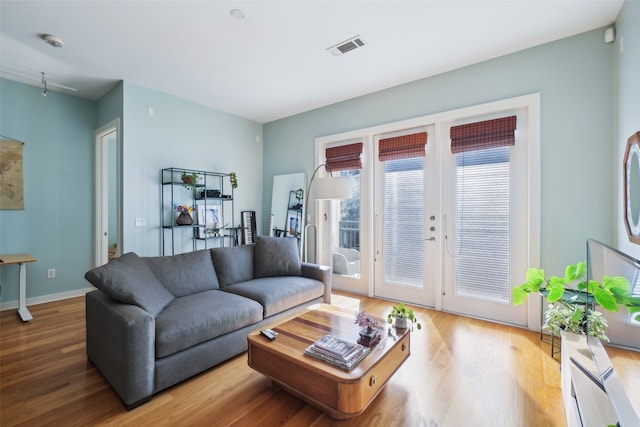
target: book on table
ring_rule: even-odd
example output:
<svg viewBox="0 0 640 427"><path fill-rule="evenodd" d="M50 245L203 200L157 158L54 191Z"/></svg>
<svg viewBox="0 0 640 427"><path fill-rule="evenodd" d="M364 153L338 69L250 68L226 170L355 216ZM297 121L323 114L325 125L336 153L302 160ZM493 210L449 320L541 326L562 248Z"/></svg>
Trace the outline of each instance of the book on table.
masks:
<svg viewBox="0 0 640 427"><path fill-rule="evenodd" d="M370 352L370 348L356 343L340 339L331 335L325 335L305 349L305 354L331 364L345 370L351 370Z"/></svg>

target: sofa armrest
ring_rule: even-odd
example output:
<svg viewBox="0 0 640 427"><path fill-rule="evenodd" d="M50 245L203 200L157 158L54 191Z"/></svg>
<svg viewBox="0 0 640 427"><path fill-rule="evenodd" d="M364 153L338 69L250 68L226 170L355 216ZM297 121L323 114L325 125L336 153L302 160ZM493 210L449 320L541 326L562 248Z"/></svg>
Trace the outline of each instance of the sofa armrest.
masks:
<svg viewBox="0 0 640 427"><path fill-rule="evenodd" d="M112 386L128 408L131 409L149 400L154 392L155 348L155 320L153 316L135 305L119 303L100 291L93 291L86 294L86 345L87 357L98 369Z"/></svg>
<svg viewBox="0 0 640 427"><path fill-rule="evenodd" d="M331 293L332 289L331 280L331 267L318 265L318 264L307 263L303 262L302 265L302 276L305 277L321 281L324 285L325 289L324 291L323 302L327 304L331 304Z"/></svg>

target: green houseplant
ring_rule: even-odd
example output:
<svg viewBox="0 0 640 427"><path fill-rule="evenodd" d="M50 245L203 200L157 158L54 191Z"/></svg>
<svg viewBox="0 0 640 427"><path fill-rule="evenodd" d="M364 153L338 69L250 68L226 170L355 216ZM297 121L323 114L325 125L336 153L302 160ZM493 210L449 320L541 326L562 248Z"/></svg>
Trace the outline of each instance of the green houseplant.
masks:
<svg viewBox="0 0 640 427"><path fill-rule="evenodd" d="M587 334L608 341L606 334L607 321L595 308L596 304L609 312L617 312L620 306L624 306L633 318L640 321L640 298L632 295L629 280L622 276L612 277L604 276L601 282L594 280L585 281L584 277L587 270L587 265L584 261L566 266L564 277L554 276L547 278L543 269L533 268L528 269L526 276L526 282L513 288L512 295L514 304L519 305L525 302L531 293L537 293L545 296L550 304L545 314L545 322L542 328L550 328L555 334L562 330L583 334Z"/></svg>
<svg viewBox="0 0 640 427"><path fill-rule="evenodd" d="M183 181L183 186L189 190L191 190L195 189L198 179L198 175L195 173L187 173L186 171L182 173L181 177L182 183Z"/></svg>
<svg viewBox="0 0 640 427"><path fill-rule="evenodd" d="M420 330L422 326L415 316L413 310L403 305L403 303L399 303L398 305L393 306L391 312L387 314L387 319L388 323L392 323L394 318L396 322L396 327L401 328L406 328L407 325L416 324L417 329Z"/></svg>

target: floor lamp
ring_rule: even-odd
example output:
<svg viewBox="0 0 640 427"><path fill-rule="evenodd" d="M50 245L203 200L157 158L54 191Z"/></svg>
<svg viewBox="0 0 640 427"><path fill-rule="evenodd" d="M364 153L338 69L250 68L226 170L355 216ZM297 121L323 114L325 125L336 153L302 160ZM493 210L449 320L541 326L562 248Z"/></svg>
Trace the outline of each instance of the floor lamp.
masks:
<svg viewBox="0 0 640 427"><path fill-rule="evenodd" d="M352 185L352 179L348 177L333 177L331 174L327 177L315 179L320 168L328 166L325 164L320 164L314 171L309 182L304 201L304 215L308 217L307 211L313 183L315 182L313 200L338 200L349 199L353 196ZM307 236L308 231L313 228L314 232L314 238L317 233L317 226L313 223L309 223L305 225L301 241L301 246L303 250L302 262L307 262L308 256L308 250L307 245L308 241Z"/></svg>

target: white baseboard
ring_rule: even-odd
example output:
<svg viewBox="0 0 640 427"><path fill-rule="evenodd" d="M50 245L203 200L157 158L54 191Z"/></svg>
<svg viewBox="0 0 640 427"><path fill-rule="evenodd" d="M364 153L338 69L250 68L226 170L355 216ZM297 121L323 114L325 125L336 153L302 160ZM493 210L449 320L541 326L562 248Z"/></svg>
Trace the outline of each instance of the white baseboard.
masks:
<svg viewBox="0 0 640 427"><path fill-rule="evenodd" d="M71 291L53 294L44 295L39 297L27 298L26 305L29 306L45 303L67 299L83 296L88 292L92 291L96 289L95 287L91 287L87 288L81 289ZM0 311L3 311L11 309L17 309L19 304L18 300L13 300L0 303Z"/></svg>

